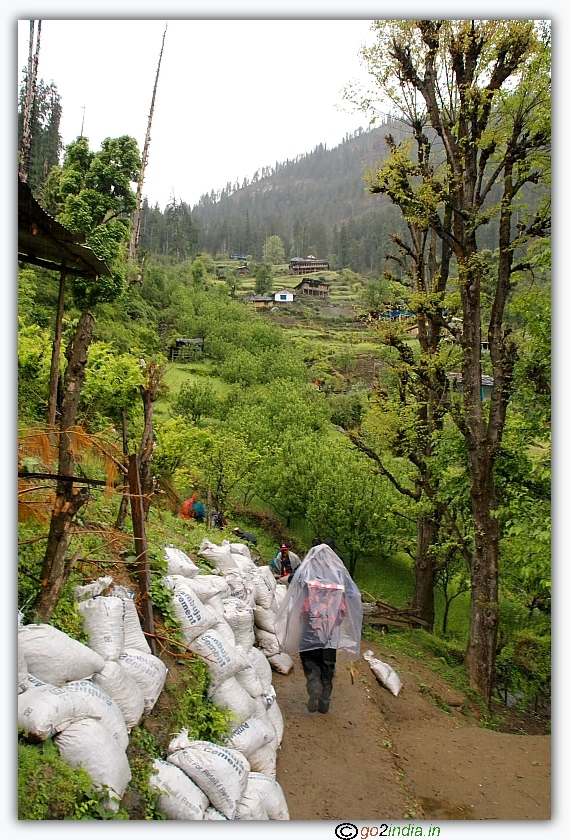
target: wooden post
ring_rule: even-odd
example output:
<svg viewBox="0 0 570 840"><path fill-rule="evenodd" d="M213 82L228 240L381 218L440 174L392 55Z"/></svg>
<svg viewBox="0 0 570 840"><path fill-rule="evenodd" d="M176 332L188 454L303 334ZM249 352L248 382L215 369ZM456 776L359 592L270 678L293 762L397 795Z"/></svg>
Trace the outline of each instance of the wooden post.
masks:
<svg viewBox="0 0 570 840"><path fill-rule="evenodd" d="M64 262L61 267L58 301L56 318L54 339L52 347L52 354L50 370L50 378L48 404L48 411L47 422L50 444L53 445L55 441L56 435L55 422L56 424L56 411L58 384L60 369L60 354L63 329L64 302L65 298L66 269Z"/></svg>
<svg viewBox="0 0 570 840"><path fill-rule="evenodd" d="M151 583L148 550L146 538L144 514L137 455L129 455L129 462L128 475L134 538L137 561L139 586L141 597L140 603L143 617L143 631L148 635L148 639L152 652L156 656L156 646L153 614L149 591Z"/></svg>

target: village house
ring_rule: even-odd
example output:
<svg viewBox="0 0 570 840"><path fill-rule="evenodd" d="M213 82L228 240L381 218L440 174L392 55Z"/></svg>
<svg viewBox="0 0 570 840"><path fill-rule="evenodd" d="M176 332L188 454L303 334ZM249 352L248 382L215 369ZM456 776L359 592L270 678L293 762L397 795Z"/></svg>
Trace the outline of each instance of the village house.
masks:
<svg viewBox="0 0 570 840"><path fill-rule="evenodd" d="M322 298L327 298L329 293L330 284L327 283L319 279L303 279L298 285L294 287L295 291L307 296Z"/></svg>
<svg viewBox="0 0 570 840"><path fill-rule="evenodd" d="M321 260L311 255L306 258L301 258L297 257L290 260L289 265L290 274L302 275L318 271L322 271L329 270L329 263L325 260Z"/></svg>

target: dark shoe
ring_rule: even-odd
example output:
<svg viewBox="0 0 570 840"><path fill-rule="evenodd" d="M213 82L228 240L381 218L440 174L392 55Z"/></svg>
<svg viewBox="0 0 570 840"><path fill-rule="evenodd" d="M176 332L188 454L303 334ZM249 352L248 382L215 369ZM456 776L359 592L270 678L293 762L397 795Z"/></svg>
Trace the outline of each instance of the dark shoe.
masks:
<svg viewBox="0 0 570 840"><path fill-rule="evenodd" d="M323 714L329 713L328 712L330 708L330 700L324 700L321 698L319 698L318 703L318 711Z"/></svg>
<svg viewBox="0 0 570 840"><path fill-rule="evenodd" d="M313 713L317 711L318 706L320 702L320 698L317 696L310 696L307 706L309 712Z"/></svg>

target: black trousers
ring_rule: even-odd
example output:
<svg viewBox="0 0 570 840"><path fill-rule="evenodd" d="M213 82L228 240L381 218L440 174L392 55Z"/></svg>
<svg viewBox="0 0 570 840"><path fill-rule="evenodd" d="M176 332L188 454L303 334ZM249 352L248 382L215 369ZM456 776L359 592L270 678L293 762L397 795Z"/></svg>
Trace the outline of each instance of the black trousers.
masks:
<svg viewBox="0 0 570 840"><path fill-rule="evenodd" d="M320 698L323 702L328 703L332 695L333 681L335 670L337 649L315 649L312 650L300 652L300 656L306 680L307 690L310 697Z"/></svg>

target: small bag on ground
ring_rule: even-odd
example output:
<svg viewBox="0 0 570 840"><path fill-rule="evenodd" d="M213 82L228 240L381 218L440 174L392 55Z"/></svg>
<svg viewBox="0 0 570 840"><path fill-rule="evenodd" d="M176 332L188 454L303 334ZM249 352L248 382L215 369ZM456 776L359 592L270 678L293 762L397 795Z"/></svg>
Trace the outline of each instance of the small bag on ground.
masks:
<svg viewBox="0 0 570 840"><path fill-rule="evenodd" d="M369 650L363 654L363 657L369 664L373 673L382 686L388 689L394 696L398 696L399 692L402 687L402 682L396 671L388 664L374 657L373 651Z"/></svg>

